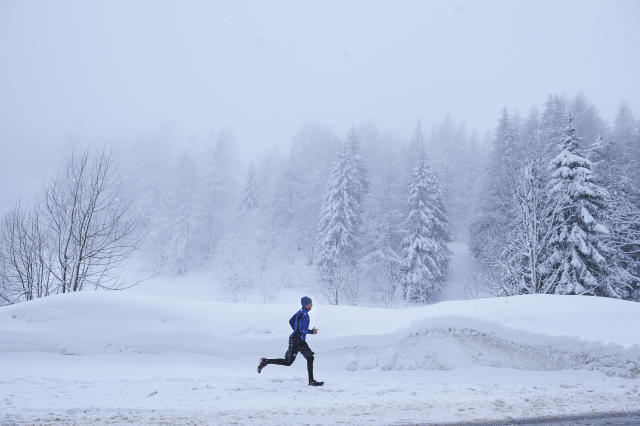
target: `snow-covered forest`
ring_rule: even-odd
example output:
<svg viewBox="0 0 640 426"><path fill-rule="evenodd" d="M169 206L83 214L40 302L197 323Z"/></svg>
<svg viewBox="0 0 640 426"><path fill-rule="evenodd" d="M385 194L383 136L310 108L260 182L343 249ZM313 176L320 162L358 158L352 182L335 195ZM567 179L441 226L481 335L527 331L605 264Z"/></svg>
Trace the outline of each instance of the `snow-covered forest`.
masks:
<svg viewBox="0 0 640 426"><path fill-rule="evenodd" d="M605 121L582 93L572 99L550 94L545 102L523 114L505 108L495 124L495 130L481 137L450 118L428 125L418 121L409 140L403 140L371 123L352 127L342 136L325 126L301 126L287 152L270 146L258 155L243 156L229 131L180 145L168 138L152 138L114 156L106 146L102 151L75 153L59 176L52 180L34 207L19 205L5 217L2 227L2 300L11 303L63 292L135 285L117 275L124 260L135 261L150 275L184 275L205 269L216 272L227 300L246 301L249 294L257 294L266 303L282 288L314 288L332 304L391 306L435 302L448 279L451 254L448 242L467 242L474 259L474 278L465 284L468 295L581 294L640 300L640 123L624 102L611 123Z"/></svg>
<svg viewBox="0 0 640 426"><path fill-rule="evenodd" d="M320 286L330 303L387 305L401 301L424 303L434 300L447 279L450 255L448 241L469 241L473 255L478 261L478 282L469 284L495 295L544 293L597 295L635 300L640 297L640 123L623 102L613 122L608 124L583 94L570 99L550 94L544 105L534 106L524 115L506 110L496 119L495 130L482 138L451 119L427 126L418 121L411 140L400 140L371 124L355 126L342 136L320 126L301 127L289 152L271 150L247 164L243 163L224 134L168 158L154 155L153 144L141 148L131 188L136 187L137 207L150 234L141 250L156 269L184 274L203 265L214 265L241 299L243 292L296 284L286 281L287 272L297 270L307 280ZM153 170L172 170L161 174Z"/></svg>

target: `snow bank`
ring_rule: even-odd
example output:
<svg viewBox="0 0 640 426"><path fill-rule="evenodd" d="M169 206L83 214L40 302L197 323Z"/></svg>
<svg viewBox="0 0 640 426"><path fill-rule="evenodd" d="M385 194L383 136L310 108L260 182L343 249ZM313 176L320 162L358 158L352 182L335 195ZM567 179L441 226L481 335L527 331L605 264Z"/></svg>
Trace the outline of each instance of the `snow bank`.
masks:
<svg viewBox="0 0 640 426"><path fill-rule="evenodd" d="M424 307L405 309L382 309L316 305L311 313L312 325L318 327L320 334L311 337L313 349L326 360L350 371L375 368L383 370L447 370L476 365L527 370L589 369L624 377L637 377L640 373L640 304L604 298L540 295L444 302ZM0 351L30 351L77 355L93 354L180 353L195 353L230 359L267 354L278 357L286 348L286 339L290 331L287 321L297 305L258 305L222 303L203 300L164 298L125 292L86 292L61 295L0 308Z"/></svg>
<svg viewBox="0 0 640 426"><path fill-rule="evenodd" d="M554 337L506 329L496 324L456 317L443 318L421 321L410 329L410 333L396 333L384 339L379 337L370 342L362 342L357 345L343 348L342 354L338 352L332 354L337 357L342 356L345 368L350 371L361 369L380 368L384 370L447 370L477 366L542 371L573 369L598 370L610 376L637 378L640 374L640 349L636 346L628 349L614 344L606 345L596 342L583 341L575 338Z"/></svg>

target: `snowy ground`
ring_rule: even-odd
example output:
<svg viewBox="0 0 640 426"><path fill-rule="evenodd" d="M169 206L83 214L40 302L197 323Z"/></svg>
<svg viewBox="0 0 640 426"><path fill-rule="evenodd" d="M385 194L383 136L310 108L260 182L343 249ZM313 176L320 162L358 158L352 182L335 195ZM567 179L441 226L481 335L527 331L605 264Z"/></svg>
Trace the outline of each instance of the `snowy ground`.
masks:
<svg viewBox="0 0 640 426"><path fill-rule="evenodd" d="M599 298L536 296L445 302L425 307L398 310L316 305L311 313L312 323L321 333L308 339L316 355L316 377L327 382L325 388L308 388L304 359L300 357L292 367L268 366L260 376L255 371L258 356L281 357L286 349L289 316L296 310L296 305L230 304L199 299L157 297L131 292L100 292L56 296L0 309L0 423L43 423L60 421L91 424L134 422L138 424L179 423L337 424L438 422L640 410L640 304Z"/></svg>

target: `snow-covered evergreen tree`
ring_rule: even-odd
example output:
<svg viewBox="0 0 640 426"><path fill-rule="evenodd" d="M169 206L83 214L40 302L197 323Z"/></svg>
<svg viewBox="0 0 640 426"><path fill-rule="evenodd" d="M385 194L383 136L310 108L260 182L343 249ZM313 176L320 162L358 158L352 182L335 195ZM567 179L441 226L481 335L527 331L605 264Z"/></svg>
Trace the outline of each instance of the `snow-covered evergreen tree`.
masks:
<svg viewBox="0 0 640 426"><path fill-rule="evenodd" d="M448 222L443 203L443 194L437 179L427 164L425 152L421 150L417 166L414 170L409 179L408 216L406 222L406 235L402 242L402 264L401 278L405 298L411 302L424 303L430 300L441 290L445 283L450 256L446 243L449 239Z"/></svg>
<svg viewBox="0 0 640 426"><path fill-rule="evenodd" d="M357 288L357 274L355 269L359 247L360 227L362 220L362 198L367 185L362 176L357 149L357 145L349 141L340 145L335 162L331 168L327 194L321 209L320 221L319 256L319 280L331 303L339 304L345 291L354 292Z"/></svg>
<svg viewBox="0 0 640 426"><path fill-rule="evenodd" d="M622 297L627 292L627 282L624 272L620 270L612 260L613 255L603 240L608 231L602 223L602 216L606 208L605 203L607 192L596 184L592 171L592 163L578 152L579 141L572 120L570 119L564 130L560 146L560 152L551 162L551 179L548 186L551 195L558 203L562 212L554 224L554 232L549 245L550 254L544 266L545 279L549 280L556 294L585 294L615 297Z"/></svg>
<svg viewBox="0 0 640 426"><path fill-rule="evenodd" d="M255 209L259 206L257 191L257 187L256 178L255 168L253 163L251 163L247 175L243 192L241 198L239 208L242 213L246 213Z"/></svg>

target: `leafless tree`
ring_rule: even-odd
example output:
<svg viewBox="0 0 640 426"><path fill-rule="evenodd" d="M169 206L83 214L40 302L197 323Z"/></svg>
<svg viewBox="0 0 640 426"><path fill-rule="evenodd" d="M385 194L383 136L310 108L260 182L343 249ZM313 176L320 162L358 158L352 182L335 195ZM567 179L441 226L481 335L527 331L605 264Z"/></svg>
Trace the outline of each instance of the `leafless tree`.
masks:
<svg viewBox="0 0 640 426"><path fill-rule="evenodd" d="M114 176L114 166L111 153L104 149L92 157L87 149L78 156L72 155L62 173L52 180L45 192L45 203L54 254L54 258L49 270L59 284L61 293L80 291L88 287L111 289L121 288L123 284L119 281L118 268L136 247L133 237L136 221L129 217L130 203L122 198L120 187Z"/></svg>
<svg viewBox="0 0 640 426"><path fill-rule="evenodd" d="M36 205L30 212L19 204L3 219L0 244L0 297L4 303L10 303L42 297L56 292L49 267L51 256L45 231L43 227L40 207Z"/></svg>

